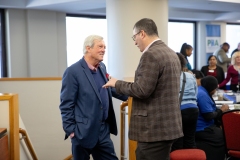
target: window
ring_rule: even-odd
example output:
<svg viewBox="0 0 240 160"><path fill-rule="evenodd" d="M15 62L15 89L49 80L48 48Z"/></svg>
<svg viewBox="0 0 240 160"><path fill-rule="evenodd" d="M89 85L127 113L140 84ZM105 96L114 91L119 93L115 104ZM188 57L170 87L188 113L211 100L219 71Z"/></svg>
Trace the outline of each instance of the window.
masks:
<svg viewBox="0 0 240 160"><path fill-rule="evenodd" d="M235 51L236 47L237 49L238 43L240 43L240 24L227 24L226 27L226 42L229 43L230 47L228 55L230 57L234 49Z"/></svg>
<svg viewBox="0 0 240 160"><path fill-rule="evenodd" d="M104 18L97 18L77 17L73 17L67 16L66 18L66 22L67 42L67 62L68 66L76 62L83 57L83 44L86 37L93 34L99 35L103 37L104 39L105 44L107 47L107 20ZM104 62L107 68L107 62L108 58L107 53L107 48L106 46L106 51L104 57Z"/></svg>
<svg viewBox="0 0 240 160"><path fill-rule="evenodd" d="M83 55L83 43L85 38L89 35L93 34L97 34L103 36L106 46L106 52L104 58L104 62L107 66L108 59L107 52L107 21L105 17L100 17L102 18L96 17L74 17L70 15L66 17L67 39L67 60L68 66L78 61ZM177 52L180 52L181 47L183 43L187 43L189 44L194 48L193 53L188 59L193 69L195 66L195 22L169 22L168 25L168 46Z"/></svg>
<svg viewBox="0 0 240 160"><path fill-rule="evenodd" d="M183 43L186 43L192 46L193 48L193 52L191 56L189 57L188 58L189 63L191 64L192 68L195 68L195 59L194 61L195 55L195 23L193 22L169 22L168 25L168 46L176 52L180 52L181 48Z"/></svg>

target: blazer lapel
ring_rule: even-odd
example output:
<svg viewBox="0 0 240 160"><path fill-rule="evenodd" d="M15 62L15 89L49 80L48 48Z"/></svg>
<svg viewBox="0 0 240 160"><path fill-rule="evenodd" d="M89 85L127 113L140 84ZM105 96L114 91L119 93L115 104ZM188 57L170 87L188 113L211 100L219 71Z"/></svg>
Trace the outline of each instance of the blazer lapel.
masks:
<svg viewBox="0 0 240 160"><path fill-rule="evenodd" d="M91 73L89 68L85 60L84 59L83 57L80 61L81 64L84 69L83 68L83 72L87 75L86 76L90 83L93 88L93 89L95 92L97 96L101 102L102 103L99 92L98 91L96 84L93 78L92 73Z"/></svg>
<svg viewBox="0 0 240 160"><path fill-rule="evenodd" d="M102 65L101 62L99 68L100 72L104 78L104 79L107 84L108 80L106 76L107 73L105 69ZM107 89L108 91L108 93L111 97L111 91L109 86Z"/></svg>

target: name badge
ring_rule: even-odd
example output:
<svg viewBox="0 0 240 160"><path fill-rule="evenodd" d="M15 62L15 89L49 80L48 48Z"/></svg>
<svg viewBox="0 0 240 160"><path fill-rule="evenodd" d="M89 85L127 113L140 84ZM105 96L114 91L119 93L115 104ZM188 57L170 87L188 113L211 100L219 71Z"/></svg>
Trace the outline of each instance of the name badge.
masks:
<svg viewBox="0 0 240 160"><path fill-rule="evenodd" d="M213 73L214 71L215 70L210 70L208 71Z"/></svg>

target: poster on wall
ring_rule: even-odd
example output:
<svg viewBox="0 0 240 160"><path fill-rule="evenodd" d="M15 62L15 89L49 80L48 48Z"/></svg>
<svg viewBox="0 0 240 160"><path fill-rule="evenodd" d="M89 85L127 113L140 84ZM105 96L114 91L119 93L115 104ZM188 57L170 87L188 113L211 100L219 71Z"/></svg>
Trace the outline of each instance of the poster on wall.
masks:
<svg viewBox="0 0 240 160"><path fill-rule="evenodd" d="M220 39L221 41L221 38L220 25L216 25L208 24L206 26L206 52L207 54L211 54L218 49L219 49L219 48L221 44Z"/></svg>

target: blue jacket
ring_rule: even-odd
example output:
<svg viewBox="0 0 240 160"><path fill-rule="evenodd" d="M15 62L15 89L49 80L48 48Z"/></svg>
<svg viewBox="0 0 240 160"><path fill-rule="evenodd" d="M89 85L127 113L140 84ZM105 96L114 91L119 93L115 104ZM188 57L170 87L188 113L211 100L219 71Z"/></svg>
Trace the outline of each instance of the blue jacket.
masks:
<svg viewBox="0 0 240 160"><path fill-rule="evenodd" d="M204 130L204 128L208 127L214 124L214 119L210 120L211 121L206 121L202 115L204 113L208 113L213 112L217 109L215 103L213 101L205 88L201 86L199 86L198 89L197 101L197 105L199 109L199 115L198 117L196 131L200 131Z"/></svg>
<svg viewBox="0 0 240 160"><path fill-rule="evenodd" d="M184 72L186 76L186 81L185 85L184 92L181 103L181 110L184 109L189 108L189 107L190 106L185 104L194 104L196 105L190 105L192 106L191 108L197 108L197 101L196 103L197 97L198 89L196 80L193 74L186 72ZM180 90L182 90L183 73L181 73L180 82Z"/></svg>
<svg viewBox="0 0 240 160"><path fill-rule="evenodd" d="M91 148L96 145L99 138L100 129L102 121L103 113L103 105L98 89L91 72L84 58L82 58L77 62L66 69L62 79L62 86L60 98L61 98L60 108L61 112L63 128L66 134L65 139L72 133L74 132L74 136L72 139L72 143L76 144L80 144L83 148ZM109 100L109 108L107 122L109 126L110 133L117 135L117 128L115 115L113 107L112 97L120 99L124 101L129 97L117 94L115 88L108 87L107 89ZM98 68L104 79L107 83L106 72L106 66L101 62Z"/></svg>

